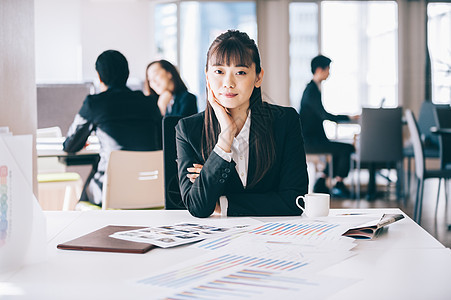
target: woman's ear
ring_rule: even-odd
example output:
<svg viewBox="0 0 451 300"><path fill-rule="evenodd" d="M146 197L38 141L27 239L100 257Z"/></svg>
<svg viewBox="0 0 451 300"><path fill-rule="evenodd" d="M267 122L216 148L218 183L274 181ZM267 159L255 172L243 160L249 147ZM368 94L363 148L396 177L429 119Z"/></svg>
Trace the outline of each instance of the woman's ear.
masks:
<svg viewBox="0 0 451 300"><path fill-rule="evenodd" d="M254 86L257 88L261 87L262 82L263 78L264 72L263 68L262 68L260 73L257 76L256 82L255 82Z"/></svg>

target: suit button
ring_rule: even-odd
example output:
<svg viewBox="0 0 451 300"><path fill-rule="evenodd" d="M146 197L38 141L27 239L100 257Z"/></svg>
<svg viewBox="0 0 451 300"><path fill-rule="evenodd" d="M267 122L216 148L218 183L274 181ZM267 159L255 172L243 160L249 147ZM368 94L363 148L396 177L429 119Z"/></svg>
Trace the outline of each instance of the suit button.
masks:
<svg viewBox="0 0 451 300"><path fill-rule="evenodd" d="M223 170L227 173L230 173L231 169L230 171L230 168L226 168Z"/></svg>
<svg viewBox="0 0 451 300"><path fill-rule="evenodd" d="M223 173L222 176L223 178L227 178L229 176L225 173Z"/></svg>
<svg viewBox="0 0 451 300"><path fill-rule="evenodd" d="M225 181L222 177L220 180L219 178L219 183L223 184Z"/></svg>

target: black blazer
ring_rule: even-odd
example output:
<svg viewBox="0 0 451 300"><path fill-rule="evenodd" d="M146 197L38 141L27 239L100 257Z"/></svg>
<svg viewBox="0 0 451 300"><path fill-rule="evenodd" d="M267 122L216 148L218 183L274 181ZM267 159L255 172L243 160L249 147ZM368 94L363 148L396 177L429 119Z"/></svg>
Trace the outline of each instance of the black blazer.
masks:
<svg viewBox="0 0 451 300"><path fill-rule="evenodd" d="M170 113L167 109L165 116L180 116L184 117L192 115L198 113L197 103L197 99L195 95L187 91L183 91L174 95L174 102L170 110Z"/></svg>
<svg viewBox="0 0 451 300"><path fill-rule="evenodd" d="M316 83L312 80L306 87L302 96L300 110L300 114L304 139L306 144L316 144L324 142L328 140L323 127L323 121L328 120L336 122L343 121L349 121L349 117L345 115L334 115L327 112L322 104L321 93Z"/></svg>
<svg viewBox="0 0 451 300"><path fill-rule="evenodd" d="M176 128L177 157L181 194L185 205L192 215L199 217L208 217L214 212L215 206L220 196L228 196L228 216L265 216L300 215L301 211L296 205L295 200L297 196L306 194L308 190L308 178L302 133L298 113L292 108L267 104L273 116L273 128L267 128L274 131L276 158L272 167L258 183L251 188L244 188L235 169L235 163L232 159L230 163L223 159L213 151L205 162L202 158L201 149L202 130L204 119L204 112L180 120ZM255 123L251 114L250 142L248 172L247 183L251 182L256 169L255 152L255 144L252 143ZM186 175L188 174L187 168L191 167L195 162L204 165L200 175L193 184Z"/></svg>

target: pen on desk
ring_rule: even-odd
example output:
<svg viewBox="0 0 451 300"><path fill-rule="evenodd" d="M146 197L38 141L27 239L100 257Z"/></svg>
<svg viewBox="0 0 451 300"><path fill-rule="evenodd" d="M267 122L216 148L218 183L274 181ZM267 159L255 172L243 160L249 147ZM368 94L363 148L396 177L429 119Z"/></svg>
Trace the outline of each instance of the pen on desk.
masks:
<svg viewBox="0 0 451 300"><path fill-rule="evenodd" d="M356 215L365 215L368 213L345 213L343 214L338 214L335 216L341 216Z"/></svg>

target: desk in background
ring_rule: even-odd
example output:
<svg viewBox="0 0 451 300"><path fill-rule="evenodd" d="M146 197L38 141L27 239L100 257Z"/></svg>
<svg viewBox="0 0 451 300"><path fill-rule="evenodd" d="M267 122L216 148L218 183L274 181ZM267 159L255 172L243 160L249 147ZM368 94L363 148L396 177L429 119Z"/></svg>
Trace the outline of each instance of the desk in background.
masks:
<svg viewBox="0 0 451 300"><path fill-rule="evenodd" d="M39 200L42 207L47 210L73 209L88 181L95 173L97 169L97 165L100 158L99 153L100 145L97 138L90 137L88 146L76 153L68 153L63 150L64 137L48 137L46 138L37 138L36 143L38 162L38 173L54 173L55 178L59 178L60 173L76 173L79 178L78 182L72 181L61 181L57 179L53 182L47 182L43 185L39 184ZM67 190L70 185L71 189Z"/></svg>
<svg viewBox="0 0 451 300"><path fill-rule="evenodd" d="M187 211L167 210L158 211L96 211L74 212L47 212L47 260L42 263L26 266L13 273L0 275L0 281L7 282L7 286L19 294L6 299L152 299L152 286L134 285L134 281L147 277L153 272L198 256L200 250L192 247L185 246L167 249L155 249L145 254L128 254L58 250L55 245L75 238L109 224L154 226L172 224L182 222L194 222L201 223L203 219L193 218ZM320 272L324 275L359 279L355 283L335 293L330 299L448 299L451 294L451 286L448 281L451 276L451 252L404 214L405 219L390 225L387 231L375 240L369 241L357 241L357 246L352 251L355 255ZM400 209L343 210L333 208L330 215L352 213L401 213ZM270 222L292 220L294 217L274 218L256 218L257 220Z"/></svg>
<svg viewBox="0 0 451 300"><path fill-rule="evenodd" d="M68 153L63 150L63 143L66 139L63 137L59 137L55 138L37 138L36 145L38 158L41 157L57 157L59 162L65 164L66 166L85 165L96 165L99 159L99 152L100 146L98 140L90 137L88 146L80 151L75 153Z"/></svg>

